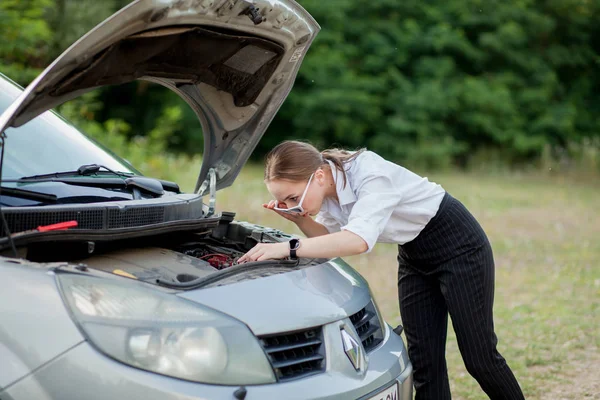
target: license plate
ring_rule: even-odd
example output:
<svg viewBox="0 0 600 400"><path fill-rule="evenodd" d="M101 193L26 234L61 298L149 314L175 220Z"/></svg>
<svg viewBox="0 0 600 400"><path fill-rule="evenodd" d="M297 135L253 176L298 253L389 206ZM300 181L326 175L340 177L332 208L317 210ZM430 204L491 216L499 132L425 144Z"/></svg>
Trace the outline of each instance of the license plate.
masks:
<svg viewBox="0 0 600 400"><path fill-rule="evenodd" d="M398 385L396 382L395 384L388 388L369 398L367 399L370 400L398 400Z"/></svg>

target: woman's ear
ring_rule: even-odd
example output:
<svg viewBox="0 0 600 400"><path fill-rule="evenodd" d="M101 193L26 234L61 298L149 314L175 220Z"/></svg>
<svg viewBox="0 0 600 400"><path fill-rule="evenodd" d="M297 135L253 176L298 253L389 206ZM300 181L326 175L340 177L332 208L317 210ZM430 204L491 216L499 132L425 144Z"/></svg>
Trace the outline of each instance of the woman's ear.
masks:
<svg viewBox="0 0 600 400"><path fill-rule="evenodd" d="M319 185L321 186L325 185L325 173L323 169L321 168L319 168L315 173L315 177Z"/></svg>

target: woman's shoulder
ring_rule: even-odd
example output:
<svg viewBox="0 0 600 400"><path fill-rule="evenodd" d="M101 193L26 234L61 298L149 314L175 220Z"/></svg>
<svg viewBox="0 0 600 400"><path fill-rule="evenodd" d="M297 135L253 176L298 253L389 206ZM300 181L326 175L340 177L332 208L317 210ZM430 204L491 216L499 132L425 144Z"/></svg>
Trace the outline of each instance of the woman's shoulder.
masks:
<svg viewBox="0 0 600 400"><path fill-rule="evenodd" d="M365 148L357 152L358 153L353 159L348 168L351 171L361 170L368 169L379 169L385 167L389 168L391 165L398 167L398 165L391 162L387 160L375 152Z"/></svg>
<svg viewBox="0 0 600 400"><path fill-rule="evenodd" d="M345 168L346 177L350 181L352 188L358 187L360 182L372 176L381 174L383 170L387 168L384 165L385 160L375 152L366 149L362 149L353 153L355 153L350 162L346 163Z"/></svg>
<svg viewBox="0 0 600 400"><path fill-rule="evenodd" d="M404 167L394 162L388 160L374 151L364 150L356 156L346 172L348 178L351 182L353 187L357 187L362 182L375 177L387 177L391 180L396 181L401 178L405 180L412 173Z"/></svg>

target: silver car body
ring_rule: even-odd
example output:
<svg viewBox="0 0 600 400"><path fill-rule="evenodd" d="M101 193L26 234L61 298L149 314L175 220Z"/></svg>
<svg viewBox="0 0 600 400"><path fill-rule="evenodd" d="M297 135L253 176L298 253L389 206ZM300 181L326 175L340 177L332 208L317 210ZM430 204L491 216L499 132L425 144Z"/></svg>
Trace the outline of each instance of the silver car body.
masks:
<svg viewBox="0 0 600 400"><path fill-rule="evenodd" d="M72 321L57 289L52 266L2 260L0 267L2 271L0 313L3 322L0 328L0 356L3 361L0 368L0 397L4 400L39 399L97 399L116 398L139 399L230 399L238 388L189 382L159 375L130 367L103 355L87 342ZM324 373L288 382L265 385L247 386L247 399L357 399L364 398L395 383L399 385L399 399L412 399L411 368L402 339L386 326L384 343L367 355L367 364L357 373L344 352L339 327L345 327L355 336L349 316L366 305L370 297L367 283L340 259L325 264L292 272L215 288L202 289L182 294L187 298L210 305L243 321L257 334L279 332L323 324L328 363Z"/></svg>
<svg viewBox="0 0 600 400"><path fill-rule="evenodd" d="M110 273L114 265L99 256L81 260L84 264L61 262L49 263L28 261L20 258L0 257L0 400L47 399L96 399L117 398L146 399L387 399L393 391L399 399L412 399L412 369L402 338L385 322L380 328L381 341L367 351L362 344L356 316L369 307L369 318L382 320L366 280L341 259L323 260L282 272L189 290L166 289L147 283L134 282L139 286L214 310L247 326L257 343L265 338L319 327L324 366L318 371L292 380L274 379L270 383L230 385L191 381L153 372L124 363L99 348L82 327L65 297L59 278L65 274L128 285L131 279ZM197 113L203 129L206 151L197 185L197 197L210 191L214 201L215 191L232 183L292 87L300 63L319 29L313 18L295 2L288 0L255 1L229 0L140 0L134 2L105 21L73 45L38 77L0 117L0 132L9 127L18 127L54 106L101 85L137 79L155 81L178 93ZM279 61L261 87L246 98L242 92L237 102L231 94L189 77L161 76L160 71L146 68L144 74L76 85L77 79L85 80L84 66L122 39L186 32L195 27L214 27L229 35L235 32L271 40L280 46ZM277 231L250 224L233 222L265 241L283 241L290 237ZM249 65L258 55L246 54L247 59L228 58L229 67L256 69L261 65ZM240 350L247 365L264 363L268 353ZM143 267L161 254L166 257L173 253L158 250L136 261L128 256ZM175 254L173 264L194 263L180 254ZM217 216L197 215L211 223L214 230ZM185 202L192 199L183 194L171 196Z"/></svg>

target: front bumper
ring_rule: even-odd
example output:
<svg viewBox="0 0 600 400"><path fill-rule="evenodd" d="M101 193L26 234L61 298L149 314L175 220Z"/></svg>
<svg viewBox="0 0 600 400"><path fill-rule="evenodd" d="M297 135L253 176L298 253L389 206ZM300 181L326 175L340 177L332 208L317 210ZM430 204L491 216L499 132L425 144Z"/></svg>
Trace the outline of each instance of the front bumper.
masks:
<svg viewBox="0 0 600 400"><path fill-rule="evenodd" d="M12 400L35 399L42 400L59 399L63 400L78 399L103 400L111 398L159 400L235 399L234 393L240 387L200 384L163 376L130 367L100 354L87 343L82 343L0 393L1 400ZM368 368L360 374L356 372L341 349L337 355L337 342L328 347L334 349L328 354L327 369L323 373L283 383L246 387L246 400L267 399L318 399L322 400L367 399L389 386L396 380L399 384L398 400L412 400L412 370L403 341L387 326L384 343L369 354ZM325 326L325 340L335 340L339 335L338 322Z"/></svg>

